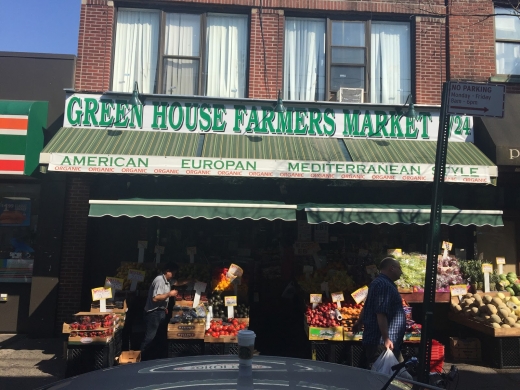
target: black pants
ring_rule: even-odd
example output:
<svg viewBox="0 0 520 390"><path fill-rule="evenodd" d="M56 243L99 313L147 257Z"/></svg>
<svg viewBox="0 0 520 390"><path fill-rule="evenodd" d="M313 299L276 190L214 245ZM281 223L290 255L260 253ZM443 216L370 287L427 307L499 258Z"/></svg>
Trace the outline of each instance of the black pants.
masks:
<svg viewBox="0 0 520 390"><path fill-rule="evenodd" d="M373 365L378 358L387 348L382 344L378 345L363 345L365 353L365 356L367 364L367 369L371 369ZM395 345L392 351L398 362L403 362L404 360L400 351L400 345L398 349Z"/></svg>
<svg viewBox="0 0 520 390"><path fill-rule="evenodd" d="M159 309L151 312L145 312L144 316L145 328L145 335L141 347L142 360L149 360L160 357L159 349L162 350L164 346L160 345L154 348L155 344L154 341L161 341L165 338L157 332L163 332L166 318L166 314L164 309Z"/></svg>

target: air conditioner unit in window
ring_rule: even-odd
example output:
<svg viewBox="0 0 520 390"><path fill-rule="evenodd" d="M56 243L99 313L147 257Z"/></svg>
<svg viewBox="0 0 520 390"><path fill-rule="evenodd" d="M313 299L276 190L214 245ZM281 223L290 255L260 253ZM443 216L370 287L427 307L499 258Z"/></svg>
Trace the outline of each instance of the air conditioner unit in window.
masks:
<svg viewBox="0 0 520 390"><path fill-rule="evenodd" d="M364 89L362 88L340 88L337 93L337 102L352 103L363 103L364 101Z"/></svg>

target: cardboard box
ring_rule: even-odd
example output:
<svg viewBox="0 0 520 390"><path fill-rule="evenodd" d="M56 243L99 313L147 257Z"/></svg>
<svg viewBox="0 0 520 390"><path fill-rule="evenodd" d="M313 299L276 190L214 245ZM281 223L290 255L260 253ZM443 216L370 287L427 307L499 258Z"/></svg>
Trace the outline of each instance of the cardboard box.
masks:
<svg viewBox="0 0 520 390"><path fill-rule="evenodd" d="M479 339L475 338L470 338L462 339L454 337L450 337L450 351L453 358L458 361L463 362L468 361L468 362L481 360L481 344Z"/></svg>
<svg viewBox="0 0 520 390"><path fill-rule="evenodd" d="M363 333L361 332L353 333L355 332L348 331L344 331L344 341L358 341L362 340Z"/></svg>
<svg viewBox="0 0 520 390"><path fill-rule="evenodd" d="M455 349L477 349L480 351L481 347L480 340L476 338L469 338L461 339L463 338L450 337L450 346L452 350Z"/></svg>
<svg viewBox="0 0 520 390"><path fill-rule="evenodd" d="M452 358L458 361L480 361L481 359L481 353L480 349L465 349L457 348L453 349L452 347L451 352Z"/></svg>
<svg viewBox="0 0 520 390"><path fill-rule="evenodd" d="M71 329L69 324L65 323L63 323L62 332L62 333L67 334L71 333Z"/></svg>
<svg viewBox="0 0 520 390"><path fill-rule="evenodd" d="M205 335L207 336L204 336L204 342L209 343L238 343L238 341L237 336L221 336L217 338L210 336Z"/></svg>
<svg viewBox="0 0 520 390"><path fill-rule="evenodd" d="M69 335L68 343L71 344L79 345L92 344L107 344L112 338L112 336L102 337L78 337L80 336L70 337Z"/></svg>
<svg viewBox="0 0 520 390"><path fill-rule="evenodd" d="M168 324L167 339L204 339L205 331L205 322L201 323L185 324L182 323Z"/></svg>
<svg viewBox="0 0 520 390"><path fill-rule="evenodd" d="M141 351L123 351L119 357L119 364L127 364L136 363L141 361Z"/></svg>
<svg viewBox="0 0 520 390"><path fill-rule="evenodd" d="M309 337L309 340L326 340L343 341L344 339L343 331L343 327L340 326L336 327L321 328L315 327L309 327L308 333Z"/></svg>

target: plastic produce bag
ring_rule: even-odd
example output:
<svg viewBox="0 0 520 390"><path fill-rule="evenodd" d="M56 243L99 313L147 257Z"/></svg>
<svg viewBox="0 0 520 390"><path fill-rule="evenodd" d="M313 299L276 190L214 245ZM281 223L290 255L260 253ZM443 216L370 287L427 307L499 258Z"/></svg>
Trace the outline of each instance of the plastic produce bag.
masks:
<svg viewBox="0 0 520 390"><path fill-rule="evenodd" d="M394 373L392 366L399 364L399 363L394 354L388 347L386 351L381 354L373 365L371 370L376 372L390 376ZM412 376L403 368L397 376L404 379L413 380Z"/></svg>

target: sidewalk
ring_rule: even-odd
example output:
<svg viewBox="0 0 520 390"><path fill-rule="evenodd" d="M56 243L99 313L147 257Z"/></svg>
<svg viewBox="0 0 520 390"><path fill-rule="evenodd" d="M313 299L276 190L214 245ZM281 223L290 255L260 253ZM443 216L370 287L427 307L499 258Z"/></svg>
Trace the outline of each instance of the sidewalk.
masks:
<svg viewBox="0 0 520 390"><path fill-rule="evenodd" d="M30 390L56 381L63 378L65 370L65 361L62 357L62 342L60 338L44 339L30 339L22 335L0 335L0 390ZM459 368L459 382L451 385L451 389L491 390L500 389L508 390L520 388L520 369L509 369L499 370L477 365L454 363ZM447 362L444 366L445 370L449 371L451 363Z"/></svg>
<svg viewBox="0 0 520 390"><path fill-rule="evenodd" d="M56 381L63 378L65 370L65 362L62 357L62 342L60 338L44 339L30 339L23 335L12 335L0 334L0 389L5 390L27 390L36 388Z"/></svg>

